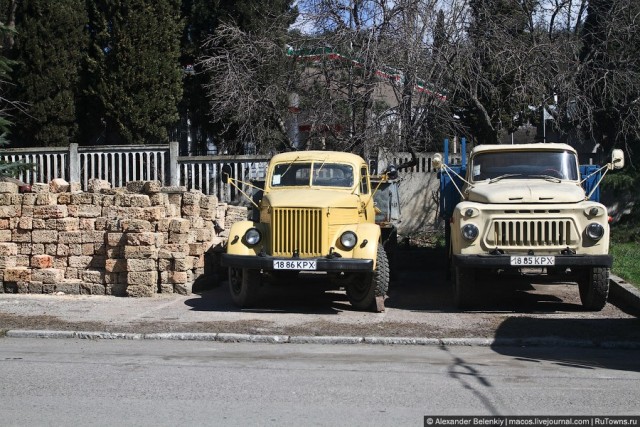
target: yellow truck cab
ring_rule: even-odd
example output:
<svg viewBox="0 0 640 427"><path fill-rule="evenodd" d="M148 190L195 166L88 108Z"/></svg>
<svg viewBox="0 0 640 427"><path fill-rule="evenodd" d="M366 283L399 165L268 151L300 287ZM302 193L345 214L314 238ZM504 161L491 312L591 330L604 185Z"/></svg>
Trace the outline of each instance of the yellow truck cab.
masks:
<svg viewBox="0 0 640 427"><path fill-rule="evenodd" d="M231 228L226 252L222 257L222 265L229 268L229 288L234 303L242 308L258 304L257 293L266 274L277 279L280 273L295 274L302 272L324 272L334 282L344 285L349 300L355 308L363 310L382 310L380 301L387 293L389 281L389 267L387 257L380 241L381 229L375 222L375 210L368 166L362 158L354 154L328 151L303 151L277 154L269 162L262 199L258 203L259 221L243 221L235 223Z"/></svg>

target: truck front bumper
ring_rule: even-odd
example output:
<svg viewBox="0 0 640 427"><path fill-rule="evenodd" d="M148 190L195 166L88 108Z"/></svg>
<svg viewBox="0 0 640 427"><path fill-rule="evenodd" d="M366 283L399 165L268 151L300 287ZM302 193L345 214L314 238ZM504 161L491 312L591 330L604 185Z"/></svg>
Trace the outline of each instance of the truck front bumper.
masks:
<svg viewBox="0 0 640 427"><path fill-rule="evenodd" d="M297 269L293 269L293 271L309 271L332 272L373 272L373 259L357 259L333 257L331 258L322 257L318 258L292 258L254 255L235 255L222 253L221 265L225 267L229 267L249 269L258 269L266 271L274 271L274 261L315 261L317 267L313 270L307 270L303 268ZM287 270L277 270L281 272Z"/></svg>
<svg viewBox="0 0 640 427"><path fill-rule="evenodd" d="M479 268L505 268L503 269L526 267L524 266L512 266L510 263L510 255L505 255L476 254L472 255L453 255L452 261L454 266L460 267ZM612 265L612 256L607 254L605 255L555 255L555 264L551 267L601 267L610 268Z"/></svg>

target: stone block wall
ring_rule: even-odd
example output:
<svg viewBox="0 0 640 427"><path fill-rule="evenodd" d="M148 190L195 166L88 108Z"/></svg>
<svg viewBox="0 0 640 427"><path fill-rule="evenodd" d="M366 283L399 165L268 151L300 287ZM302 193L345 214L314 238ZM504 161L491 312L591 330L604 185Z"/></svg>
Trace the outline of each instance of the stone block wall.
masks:
<svg viewBox="0 0 640 427"><path fill-rule="evenodd" d="M218 202L216 196L208 196L196 191L188 191L183 187L163 187L156 181L137 181L128 183L126 188L111 189L107 181L91 180L88 192L75 191L79 186L60 180L55 180L48 184L34 184L29 193L20 193L16 184L0 181L0 292L21 293L54 293L129 296L139 297L162 293L190 294L195 280L205 274L205 255L222 246L231 223L247 217L246 208L228 206Z"/></svg>

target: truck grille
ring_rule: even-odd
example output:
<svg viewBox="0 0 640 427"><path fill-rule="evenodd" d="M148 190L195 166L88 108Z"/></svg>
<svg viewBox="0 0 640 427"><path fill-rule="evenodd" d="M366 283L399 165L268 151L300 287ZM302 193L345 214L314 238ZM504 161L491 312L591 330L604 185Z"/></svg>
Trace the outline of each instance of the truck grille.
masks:
<svg viewBox="0 0 640 427"><path fill-rule="evenodd" d="M567 219L561 219L559 220L494 220L492 224L492 234L495 246L506 247L547 246L568 246L572 240L572 222ZM578 236L573 236L574 239Z"/></svg>
<svg viewBox="0 0 640 427"><path fill-rule="evenodd" d="M272 254L275 256L291 256L296 249L301 257L320 256L322 251L322 217L320 209L305 209L279 208L272 211Z"/></svg>

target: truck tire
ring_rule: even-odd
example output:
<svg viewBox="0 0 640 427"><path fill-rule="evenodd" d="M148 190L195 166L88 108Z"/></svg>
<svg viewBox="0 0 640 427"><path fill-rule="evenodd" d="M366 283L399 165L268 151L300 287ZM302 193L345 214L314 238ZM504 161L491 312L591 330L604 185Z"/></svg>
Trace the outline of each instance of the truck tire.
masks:
<svg viewBox="0 0 640 427"><path fill-rule="evenodd" d="M609 283L610 269L602 267L591 267L586 270L579 279L578 282L580 298L583 306L586 310L593 311L599 311L603 309L606 303L609 291Z"/></svg>
<svg viewBox="0 0 640 427"><path fill-rule="evenodd" d="M471 307L474 298L475 290L475 278L473 269L459 267L455 267L453 273L455 277L453 279L453 294L454 304L458 309L463 309Z"/></svg>
<svg viewBox="0 0 640 427"><path fill-rule="evenodd" d="M244 308L251 307L256 301L256 297L260 284L260 274L258 270L244 269L229 267L228 280L230 293L234 304L240 308Z"/></svg>
<svg viewBox="0 0 640 427"><path fill-rule="evenodd" d="M373 272L362 275L346 285L346 290L347 296L352 306L359 310L368 310L376 312L376 297L385 297L388 290L389 282L389 266L387 257L382 244L378 244L377 253L376 267Z"/></svg>

